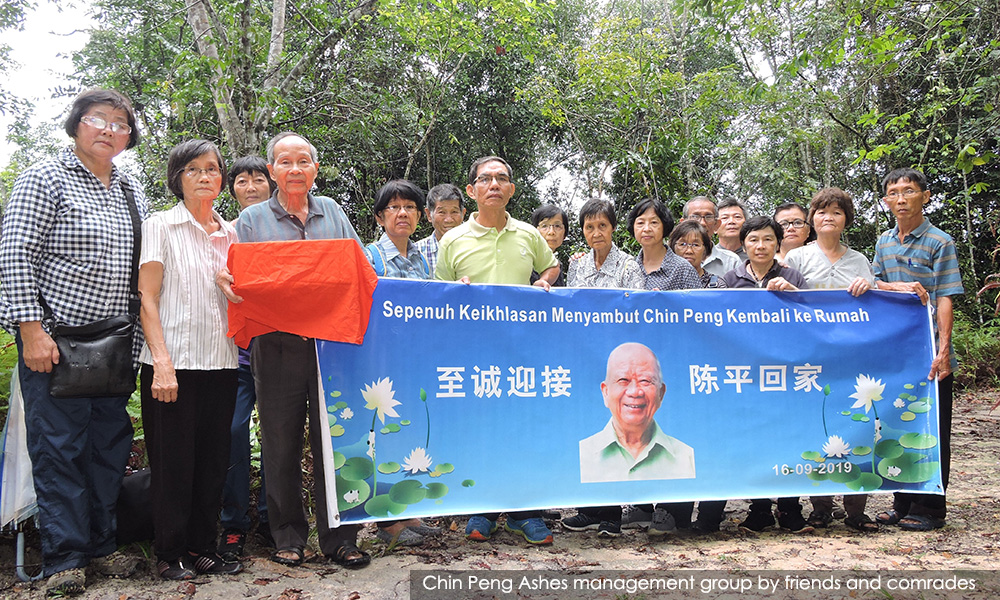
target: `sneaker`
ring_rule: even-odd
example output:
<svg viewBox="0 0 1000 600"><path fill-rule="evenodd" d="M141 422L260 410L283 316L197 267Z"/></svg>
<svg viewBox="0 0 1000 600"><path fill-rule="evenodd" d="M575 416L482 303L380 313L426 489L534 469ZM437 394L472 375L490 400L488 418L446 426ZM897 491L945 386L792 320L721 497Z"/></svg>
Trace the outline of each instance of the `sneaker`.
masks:
<svg viewBox="0 0 1000 600"><path fill-rule="evenodd" d="M126 554L120 551L116 551L111 554L105 556L92 559L88 567L92 572L106 577L123 578L131 577L136 572L141 560L137 557Z"/></svg>
<svg viewBox="0 0 1000 600"><path fill-rule="evenodd" d="M62 596L82 594L85 590L85 570L82 568L72 568L52 574L46 582L45 589L48 596Z"/></svg>
<svg viewBox="0 0 1000 600"><path fill-rule="evenodd" d="M748 513L747 518L738 526L744 530L754 532L760 532L769 527L775 525L775 520L770 511L754 511L752 510Z"/></svg>
<svg viewBox="0 0 1000 600"><path fill-rule="evenodd" d="M439 535L443 533L443 529L441 527L428 525L422 522L421 524L417 525L407 526L407 529L419 535L426 537Z"/></svg>
<svg viewBox="0 0 1000 600"><path fill-rule="evenodd" d="M541 518L531 518L520 520L508 517L504 528L509 532L521 534L529 543L541 545L553 544L553 535Z"/></svg>
<svg viewBox="0 0 1000 600"><path fill-rule="evenodd" d="M633 505L625 505L622 510L621 527L625 529L636 528L646 528L650 526L652 517L652 513Z"/></svg>
<svg viewBox="0 0 1000 600"><path fill-rule="evenodd" d="M465 533L467 538L476 541L484 541L489 540L492 535L498 528L497 523L481 515L471 516L468 522Z"/></svg>
<svg viewBox="0 0 1000 600"><path fill-rule="evenodd" d="M228 562L236 562L243 556L246 539L246 532L236 529L226 529L223 534L218 547L217 552L222 559Z"/></svg>
<svg viewBox="0 0 1000 600"><path fill-rule="evenodd" d="M795 534L802 534L814 532L814 527L809 525L803 517L801 512L791 512L789 513L780 513L778 517L778 523L781 528L788 530Z"/></svg>
<svg viewBox="0 0 1000 600"><path fill-rule="evenodd" d="M237 561L226 561L216 553L208 553L195 556L195 555L190 556L194 561L194 565L195 569L198 574L224 575L231 575L239 573L243 570L243 566L241 562Z"/></svg>
<svg viewBox="0 0 1000 600"><path fill-rule="evenodd" d="M597 530L602 521L582 512L579 512L575 515L562 520L563 527L571 531Z"/></svg>
<svg viewBox="0 0 1000 600"><path fill-rule="evenodd" d="M647 535L651 537L661 537L666 535L675 533L677 529L675 519L665 508L656 507L653 512L650 525L647 530Z"/></svg>
<svg viewBox="0 0 1000 600"><path fill-rule="evenodd" d="M387 544L391 545L394 543L399 546L418 546L424 543L424 537L409 528L404 528L399 532L398 536L382 528L377 528L376 537Z"/></svg>
<svg viewBox="0 0 1000 600"><path fill-rule="evenodd" d="M192 579L196 576L196 572L185 563L182 557L172 561L166 561L162 560L158 562L157 569L162 579L178 581L188 580Z"/></svg>
<svg viewBox="0 0 1000 600"><path fill-rule="evenodd" d="M603 537L608 538L619 537L621 534L621 525L619 522L607 521L602 521L598 527L598 537Z"/></svg>

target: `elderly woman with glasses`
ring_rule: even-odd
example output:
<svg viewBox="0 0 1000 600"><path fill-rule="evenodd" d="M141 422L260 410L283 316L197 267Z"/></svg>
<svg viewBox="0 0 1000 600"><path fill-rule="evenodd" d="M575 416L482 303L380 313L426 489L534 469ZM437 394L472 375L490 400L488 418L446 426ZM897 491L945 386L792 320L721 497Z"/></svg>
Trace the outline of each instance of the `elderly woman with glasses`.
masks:
<svg viewBox="0 0 1000 600"><path fill-rule="evenodd" d="M167 187L181 201L171 209L156 214L144 223L139 278L142 323L147 339L141 354L140 388L147 451L151 469L151 490L157 569L162 579L189 580L200 574L234 574L242 570L241 562L223 559L217 552L217 528L224 482L229 464L230 433L238 382L236 346L227 333L227 300L215 283L215 274L225 266L230 245L237 242L236 230L212 208L227 180L226 166L217 147L207 140L192 140L176 145L168 155Z"/></svg>
<svg viewBox="0 0 1000 600"><path fill-rule="evenodd" d="M81 93L74 101L64 127L74 145L25 170L16 180L6 206L0 243L0 319L4 328L15 335L18 352L18 375L25 406L25 423L37 502L44 575L49 577L45 587L50 596L83 593L87 566L105 574L126 575L135 570L135 561L117 561L115 506L132 443L132 425L126 410L129 393L99 394L53 398L49 387L54 369L60 369L61 355L52 335L54 325L80 326L135 312L129 309L139 223L148 213L148 204L139 181L114 167L113 158L137 144L139 136L132 104L126 96L113 90L93 89ZM136 348L142 335L136 334Z"/></svg>
<svg viewBox="0 0 1000 600"><path fill-rule="evenodd" d="M562 246L568 232L568 217L563 209L553 204L543 204L534 210L531 216L531 222L542 235L553 254ZM566 286L565 274L560 265L560 272L552 286L561 287ZM533 284L539 277L538 273L533 271L530 282Z"/></svg>

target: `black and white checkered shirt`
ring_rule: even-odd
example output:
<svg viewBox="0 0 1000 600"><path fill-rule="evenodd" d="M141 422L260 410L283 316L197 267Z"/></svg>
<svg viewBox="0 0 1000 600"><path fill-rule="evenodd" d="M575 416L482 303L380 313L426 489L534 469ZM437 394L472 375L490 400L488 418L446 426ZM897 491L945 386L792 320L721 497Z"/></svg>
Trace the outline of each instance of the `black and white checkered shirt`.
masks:
<svg viewBox="0 0 1000 600"><path fill-rule="evenodd" d="M44 320L38 293L44 297L57 321L68 325L79 325L127 313L133 240L132 225L121 181L123 177L133 191L140 218L145 219L149 209L148 202L137 180L113 168L110 189L85 167L71 149L66 148L54 158L31 166L17 178L4 213L0 241L0 324L12 334L21 322Z"/></svg>

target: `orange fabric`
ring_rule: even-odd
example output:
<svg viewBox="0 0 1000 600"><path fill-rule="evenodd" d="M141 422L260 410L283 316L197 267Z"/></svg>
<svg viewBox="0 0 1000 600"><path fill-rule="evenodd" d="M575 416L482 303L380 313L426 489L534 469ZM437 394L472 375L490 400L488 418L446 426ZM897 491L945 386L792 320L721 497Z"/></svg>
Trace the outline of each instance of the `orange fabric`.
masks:
<svg viewBox="0 0 1000 600"><path fill-rule="evenodd" d="M241 348L246 348L253 337L274 331L280 331L312 338L361 344L368 325L374 291L378 278L356 241L339 239L246 243L231 244L227 265L235 280L234 291L245 300L240 304L228 303L229 334Z"/></svg>

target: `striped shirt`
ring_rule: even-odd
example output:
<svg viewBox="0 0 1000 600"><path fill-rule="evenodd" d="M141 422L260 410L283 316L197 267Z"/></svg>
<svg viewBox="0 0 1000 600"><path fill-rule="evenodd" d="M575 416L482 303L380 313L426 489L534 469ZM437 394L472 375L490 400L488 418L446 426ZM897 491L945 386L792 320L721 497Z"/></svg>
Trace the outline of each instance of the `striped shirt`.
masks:
<svg viewBox="0 0 1000 600"><path fill-rule="evenodd" d="M156 262L163 264L163 278L159 303L159 313L166 347L175 369L198 370L234 369L238 366L236 346L227 335L227 300L215 283L215 274L226 265L229 246L237 241L235 229L213 211L212 216L221 228L209 235L182 202L168 210L154 214L143 225L143 241L140 264ZM154 362L147 344L142 350L139 360L147 365Z"/></svg>
<svg viewBox="0 0 1000 600"><path fill-rule="evenodd" d="M887 282L919 282L928 292L931 306L936 316L936 305L938 296L950 296L963 294L964 290L958 264L956 247L951 236L934 226L926 219L900 243L898 226L882 234L877 241L872 266L876 279ZM957 366L953 347L951 348L952 366ZM933 319L936 336L937 330L937 318Z"/></svg>
<svg viewBox="0 0 1000 600"><path fill-rule="evenodd" d="M44 297L56 321L73 326L127 314L133 243L132 224L122 181L132 190L141 220L148 214L149 206L142 188L135 179L113 167L110 187L106 187L79 159L70 148L65 148L56 157L30 166L15 181L5 212L0 240L0 324L13 334L21 322L44 320L39 295ZM142 344L140 331L136 338L135 356Z"/></svg>

